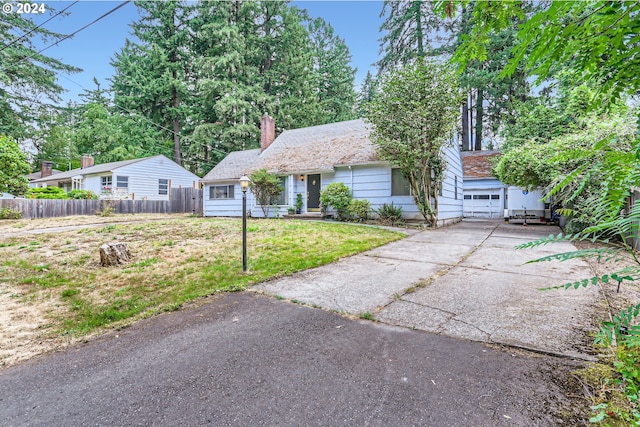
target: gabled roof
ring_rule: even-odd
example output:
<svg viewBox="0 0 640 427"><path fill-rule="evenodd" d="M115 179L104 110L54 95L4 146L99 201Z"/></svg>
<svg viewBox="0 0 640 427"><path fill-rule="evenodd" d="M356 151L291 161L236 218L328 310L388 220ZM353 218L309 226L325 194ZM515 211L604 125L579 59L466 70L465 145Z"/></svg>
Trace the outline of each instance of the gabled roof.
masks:
<svg viewBox="0 0 640 427"><path fill-rule="evenodd" d="M81 176L107 172L111 172L116 169L122 167L149 159L156 157L165 157L161 155L153 156L144 158L127 160L100 164L85 168L79 168L56 174L43 178L37 179L31 182L39 183L37 182L57 181L70 180L73 176L83 175Z"/></svg>
<svg viewBox="0 0 640 427"><path fill-rule="evenodd" d="M359 164L376 162L380 160L375 147L369 138L370 130L362 119L353 120L292 130L284 131L264 152L260 157L259 167L267 169L270 173L297 173L311 171L319 171L332 170L335 166Z"/></svg>
<svg viewBox="0 0 640 427"><path fill-rule="evenodd" d="M373 163L381 162L376 148L369 138L371 128L361 119L354 120L285 131L277 137L267 149L260 153L261 149L235 152L231 153L210 172L204 177L202 181L214 181L238 179L244 174L249 174L258 169L265 168L271 173L282 174L289 174L327 171L339 166Z"/></svg>
<svg viewBox="0 0 640 427"><path fill-rule="evenodd" d="M479 179L496 178L490 173L493 165L490 159L497 157L501 154L499 150L489 150L485 151L467 151L461 152L464 179Z"/></svg>
<svg viewBox="0 0 640 427"><path fill-rule="evenodd" d="M258 160L261 149L253 149L251 150L231 152L206 175L202 179L202 181L213 181L236 180L245 175L250 174Z"/></svg>

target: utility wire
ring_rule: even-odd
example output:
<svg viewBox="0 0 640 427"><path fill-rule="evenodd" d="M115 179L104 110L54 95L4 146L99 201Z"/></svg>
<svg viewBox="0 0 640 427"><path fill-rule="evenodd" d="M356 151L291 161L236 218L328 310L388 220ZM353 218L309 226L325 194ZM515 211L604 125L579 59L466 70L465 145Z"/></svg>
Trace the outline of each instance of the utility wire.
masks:
<svg viewBox="0 0 640 427"><path fill-rule="evenodd" d="M101 20L114 12L124 6L132 0L126 0L117 6L93 21L79 29L55 42L32 55L27 57L25 57L14 63L4 67L0 69L0 71L4 71L9 68L29 59L31 59L45 51L61 42L74 36L85 29Z"/></svg>
<svg viewBox="0 0 640 427"><path fill-rule="evenodd" d="M0 48L0 52L1 52L8 48L17 42L25 37L29 36L31 34L35 31L42 27L53 19L60 15L73 6L79 2L79 0L77 0L53 16L37 26L26 33L18 37L8 44L1 49Z"/></svg>

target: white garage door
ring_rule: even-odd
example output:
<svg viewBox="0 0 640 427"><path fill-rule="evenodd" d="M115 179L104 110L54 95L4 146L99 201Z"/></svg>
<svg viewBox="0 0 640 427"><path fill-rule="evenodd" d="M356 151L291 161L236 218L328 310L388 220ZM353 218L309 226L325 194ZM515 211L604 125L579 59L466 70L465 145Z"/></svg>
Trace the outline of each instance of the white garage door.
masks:
<svg viewBox="0 0 640 427"><path fill-rule="evenodd" d="M463 213L464 217L495 218L501 218L504 214L504 202L501 189L481 189L477 190L464 190L463 209Z"/></svg>

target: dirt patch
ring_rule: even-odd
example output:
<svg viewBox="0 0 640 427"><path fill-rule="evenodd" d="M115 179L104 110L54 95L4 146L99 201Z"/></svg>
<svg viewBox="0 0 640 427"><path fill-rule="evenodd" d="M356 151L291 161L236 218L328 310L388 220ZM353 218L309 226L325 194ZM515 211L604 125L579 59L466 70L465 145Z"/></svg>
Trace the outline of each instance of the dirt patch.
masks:
<svg viewBox="0 0 640 427"><path fill-rule="evenodd" d="M29 304L25 304L20 301L20 291L4 283L0 283L0 326L0 366L8 366L30 358L36 355L65 347L72 342L71 338L57 337L51 337L48 332L48 323L43 313L52 312L56 308L50 301L35 301Z"/></svg>

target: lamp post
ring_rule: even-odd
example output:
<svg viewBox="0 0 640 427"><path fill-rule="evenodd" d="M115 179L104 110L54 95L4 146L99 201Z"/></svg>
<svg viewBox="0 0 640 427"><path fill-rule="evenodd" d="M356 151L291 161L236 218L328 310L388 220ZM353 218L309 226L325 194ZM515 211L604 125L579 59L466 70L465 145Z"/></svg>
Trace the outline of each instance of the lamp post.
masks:
<svg viewBox="0 0 640 427"><path fill-rule="evenodd" d="M243 272L247 272L247 251L246 228L246 193L249 186L250 180L245 174L240 179L240 184L242 192L242 238L243 256L242 258Z"/></svg>

